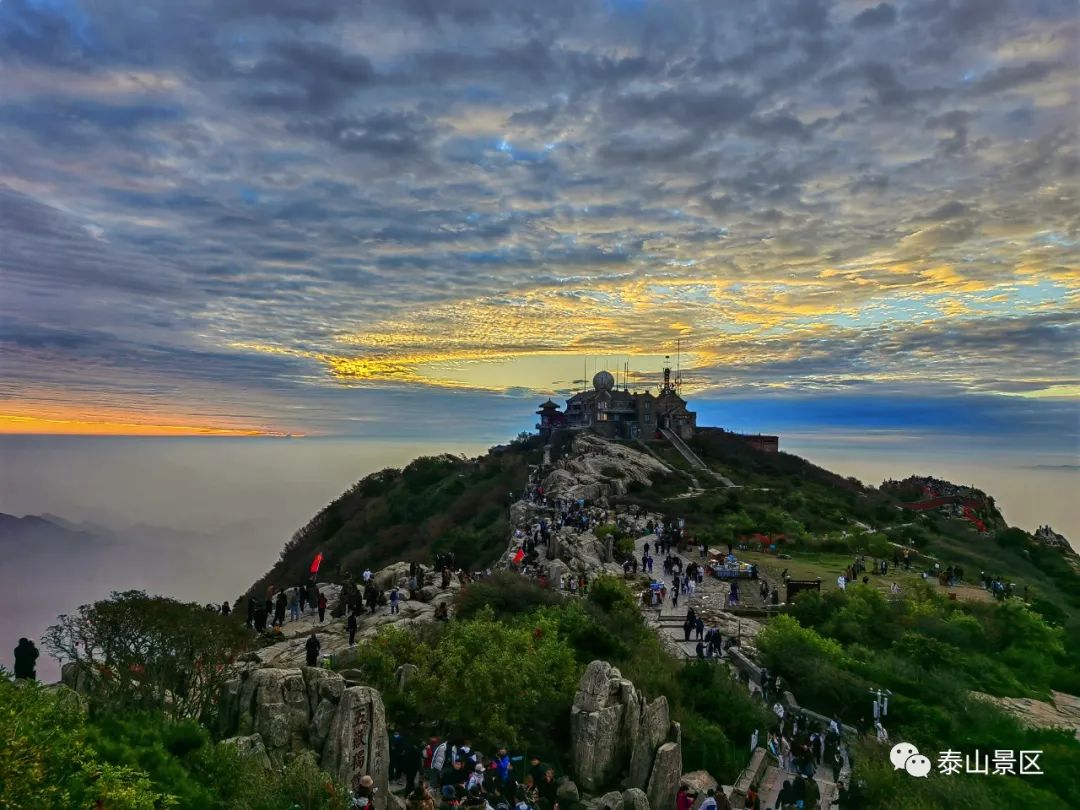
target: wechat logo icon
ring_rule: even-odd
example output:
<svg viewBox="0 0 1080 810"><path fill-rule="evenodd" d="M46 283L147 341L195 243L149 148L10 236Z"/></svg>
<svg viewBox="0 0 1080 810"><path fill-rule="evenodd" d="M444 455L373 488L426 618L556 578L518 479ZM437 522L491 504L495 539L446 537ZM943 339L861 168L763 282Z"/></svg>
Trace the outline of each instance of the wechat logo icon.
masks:
<svg viewBox="0 0 1080 810"><path fill-rule="evenodd" d="M899 742L890 750L890 760L896 770L904 769L910 776L926 778L931 769L931 761L925 756L919 754L917 747L911 743Z"/></svg>

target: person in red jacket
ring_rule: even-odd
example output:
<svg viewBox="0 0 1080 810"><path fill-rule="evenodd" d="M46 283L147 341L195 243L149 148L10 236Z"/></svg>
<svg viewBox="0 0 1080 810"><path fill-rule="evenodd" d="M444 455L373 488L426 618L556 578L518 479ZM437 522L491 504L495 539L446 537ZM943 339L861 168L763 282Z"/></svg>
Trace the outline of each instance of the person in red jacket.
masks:
<svg viewBox="0 0 1080 810"><path fill-rule="evenodd" d="M694 802L693 795L686 784L681 784L676 796L676 810L692 810Z"/></svg>

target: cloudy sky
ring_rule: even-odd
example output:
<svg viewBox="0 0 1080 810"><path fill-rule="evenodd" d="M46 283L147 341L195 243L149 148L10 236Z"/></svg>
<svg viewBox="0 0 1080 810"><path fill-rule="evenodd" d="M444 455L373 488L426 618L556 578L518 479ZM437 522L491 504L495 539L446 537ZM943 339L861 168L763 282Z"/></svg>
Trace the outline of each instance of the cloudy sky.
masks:
<svg viewBox="0 0 1080 810"><path fill-rule="evenodd" d="M539 395L573 390L587 368L632 366L634 387L654 383L664 355L683 340L686 387L709 421L766 430L810 425L887 430L906 427L979 432L1076 450L1077 417L1078 150L1078 5L1068 0L795 0L732 3L661 0L0 0L0 430L12 432L250 432L392 436L437 428L456 415L462 432L493 433L527 421Z"/></svg>

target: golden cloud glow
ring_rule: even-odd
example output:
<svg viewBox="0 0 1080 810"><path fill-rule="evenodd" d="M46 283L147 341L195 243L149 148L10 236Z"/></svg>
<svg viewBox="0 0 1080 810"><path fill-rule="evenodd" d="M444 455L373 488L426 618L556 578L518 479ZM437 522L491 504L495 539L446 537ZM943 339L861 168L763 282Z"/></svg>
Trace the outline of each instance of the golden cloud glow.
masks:
<svg viewBox="0 0 1080 810"><path fill-rule="evenodd" d="M206 426L154 424L148 423L102 421L89 416L82 419L70 418L66 419L6 414L0 414L0 433L13 434L56 434L134 436L271 436L283 434L259 430L226 428Z"/></svg>

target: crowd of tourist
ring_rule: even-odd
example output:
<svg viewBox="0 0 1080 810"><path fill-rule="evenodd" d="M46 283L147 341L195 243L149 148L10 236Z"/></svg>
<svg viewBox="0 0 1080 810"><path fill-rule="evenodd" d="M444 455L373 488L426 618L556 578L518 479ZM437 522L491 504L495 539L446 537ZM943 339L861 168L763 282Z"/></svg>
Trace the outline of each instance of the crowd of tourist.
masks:
<svg viewBox="0 0 1080 810"><path fill-rule="evenodd" d="M429 810L465 807L481 810L558 810L558 785L553 768L542 763L536 754L512 756L504 746L489 756L476 751L468 738L445 739L432 737L422 744L395 730L389 741L389 777L392 784L404 788L406 810ZM368 807L364 795L354 799L354 807Z"/></svg>

